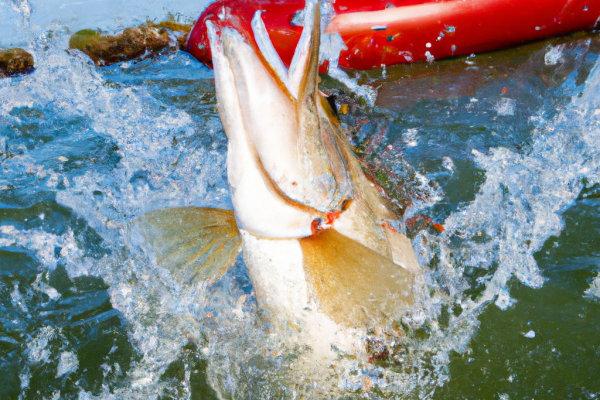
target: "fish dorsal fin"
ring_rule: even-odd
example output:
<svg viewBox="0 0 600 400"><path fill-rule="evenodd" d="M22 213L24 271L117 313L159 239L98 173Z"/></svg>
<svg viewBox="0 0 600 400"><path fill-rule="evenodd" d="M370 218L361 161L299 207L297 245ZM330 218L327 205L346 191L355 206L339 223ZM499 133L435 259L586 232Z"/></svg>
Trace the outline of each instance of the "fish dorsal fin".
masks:
<svg viewBox="0 0 600 400"><path fill-rule="evenodd" d="M136 222L145 241L154 254L159 266L169 270L184 283L193 284L204 281L213 282L217 280L234 264L241 247L241 241L233 212L229 210L191 207L179 207L152 211L138 218Z"/></svg>
<svg viewBox="0 0 600 400"><path fill-rule="evenodd" d="M361 327L390 322L401 317L413 303L412 287L414 282L412 274L385 257L332 229L328 229L299 240L303 254L303 261L310 289L321 310L339 324L348 327Z"/></svg>

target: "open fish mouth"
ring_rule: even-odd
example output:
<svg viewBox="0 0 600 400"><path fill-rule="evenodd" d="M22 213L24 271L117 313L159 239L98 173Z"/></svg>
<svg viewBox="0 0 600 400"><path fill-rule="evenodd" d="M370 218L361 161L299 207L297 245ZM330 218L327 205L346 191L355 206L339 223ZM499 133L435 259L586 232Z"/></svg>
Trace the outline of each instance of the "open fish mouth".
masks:
<svg viewBox="0 0 600 400"><path fill-rule="evenodd" d="M334 115L318 90L318 59L319 25L313 22L318 18L319 8L309 2L307 6L312 12L298 46L290 69L285 68L270 42L258 11L255 16L252 26L259 41L255 42L238 30L235 16L227 16L220 20L207 23L211 46L215 55L215 72L219 110L229 141L228 177L238 218L244 228L266 237L297 237L308 236L312 233L311 224L317 217L327 221L327 214L342 210L344 202L354 197L355 187L348 167L349 155L344 153L345 138ZM271 224L251 220L258 215L266 222L270 219L265 214L290 215L289 233L275 232L267 226L282 225L283 220L279 217ZM248 188L248 181L255 182Z"/></svg>
<svg viewBox="0 0 600 400"><path fill-rule="evenodd" d="M349 237L389 258L393 258L388 231L383 226L399 219L380 187L367 178L348 141L346 135L329 104L318 88L318 71L320 31L320 8L317 2L307 2L304 21L305 25L289 69L285 67L275 51L262 21L260 12L256 13L252 22L253 35L244 32L236 16L226 13L214 21L206 21L213 55L218 106L222 122L229 139L228 152L228 179L239 227L259 236L269 238L292 238L307 237L315 232L315 220L318 227L333 227ZM407 266L406 260L400 264Z"/></svg>

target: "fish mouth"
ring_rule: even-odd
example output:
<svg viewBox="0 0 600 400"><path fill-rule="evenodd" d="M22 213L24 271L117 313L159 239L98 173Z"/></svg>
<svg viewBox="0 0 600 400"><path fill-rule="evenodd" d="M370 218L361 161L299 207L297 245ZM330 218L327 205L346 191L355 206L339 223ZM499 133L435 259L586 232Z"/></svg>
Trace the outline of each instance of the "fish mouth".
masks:
<svg viewBox="0 0 600 400"><path fill-rule="evenodd" d="M386 227L385 222L398 220L390 201L380 192L380 188L368 179L328 101L318 90L318 73L320 34L320 7L317 1L307 1L302 35L289 70L285 66L274 49L258 11L252 21L253 36L248 34L234 15L206 22L212 51L219 114L228 139L227 172L233 206L239 228L261 238L278 239L307 238L333 227L337 232L382 256L418 273L418 265L409 241L405 236Z"/></svg>
<svg viewBox="0 0 600 400"><path fill-rule="evenodd" d="M229 142L228 163L228 177L233 196L234 209L243 228L263 235L271 231L248 216L253 213L264 216L265 211L260 202L271 202L275 213L286 217L275 223L289 227L274 237L309 236L315 230L315 221L321 219L319 230L330 226L341 211L343 203L356 196L348 143L333 110L318 88L318 74L320 31L320 7L316 1L307 1L305 25L289 69L285 67L274 48L261 17L261 12L257 11L252 21L253 36L244 30L237 16L224 10L222 16L206 21L215 74L219 112ZM254 191L247 189L249 179L256 183ZM264 186L262 195L258 186Z"/></svg>

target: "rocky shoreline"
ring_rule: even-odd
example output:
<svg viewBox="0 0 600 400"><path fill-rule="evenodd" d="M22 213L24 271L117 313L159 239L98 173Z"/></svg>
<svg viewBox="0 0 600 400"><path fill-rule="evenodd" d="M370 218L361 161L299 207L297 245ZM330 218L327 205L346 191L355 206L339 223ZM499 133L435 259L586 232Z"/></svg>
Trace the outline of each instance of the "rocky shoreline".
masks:
<svg viewBox="0 0 600 400"><path fill-rule="evenodd" d="M107 66L122 62L138 59L142 60L160 54L180 50L185 51L186 47L187 37L193 25L168 20L157 23L149 21L139 27L127 27L122 33L115 35L104 34L99 30L93 30L89 29L81 30L72 35L69 42L69 48L80 50L91 58L98 67ZM34 56L22 48L0 48L0 79L31 73L34 69Z"/></svg>

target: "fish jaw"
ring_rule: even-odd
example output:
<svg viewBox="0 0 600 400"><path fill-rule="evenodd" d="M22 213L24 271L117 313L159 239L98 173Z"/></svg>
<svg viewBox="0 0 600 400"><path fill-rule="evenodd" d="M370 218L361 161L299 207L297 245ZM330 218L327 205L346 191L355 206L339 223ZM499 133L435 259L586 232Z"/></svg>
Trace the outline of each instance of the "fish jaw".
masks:
<svg viewBox="0 0 600 400"><path fill-rule="evenodd" d="M242 228L262 237L284 238L309 236L314 230L307 227L317 218L327 219L327 214L339 211L345 200L356 199L354 206L340 218L334 226L341 232L385 256L392 257L380 220L396 218L380 213L380 197L373 192L350 149L344 134L318 90L317 81L319 29L317 24L319 8L313 6L314 18L308 18L290 70L285 70L273 49L258 13L254 16L253 25L255 37L261 38L256 46L236 29L230 27L222 28L219 37L209 20L209 33L213 55L219 108L224 127L230 141L228 156L228 177L237 218Z"/></svg>
<svg viewBox="0 0 600 400"><path fill-rule="evenodd" d="M227 174L234 208L240 227L263 237L288 238L309 236L312 232L312 220L321 217L319 213L294 203L279 192L277 187L264 169L244 123L244 117L236 84L235 76L228 59L224 53L222 42L211 23L207 23L213 57L218 108L222 123L228 138Z"/></svg>
<svg viewBox="0 0 600 400"><path fill-rule="evenodd" d="M233 86L240 104L242 123L265 171L273 182L287 198L325 214L339 206L342 198L341 191L347 191L348 182L338 182L337 177L345 175L334 171L335 166L343 164L330 158L339 156L327 151L322 136L320 95L317 89L319 26L313 22L318 19L319 8L313 4L312 8L317 16L312 19L313 23L306 26L289 72L283 65L274 50L260 18L260 12L256 14L252 24L257 42L250 35L236 28L242 24L227 21L216 21L214 25L223 26L220 30L221 53L228 62L228 66L233 75ZM237 18L231 14L230 19Z"/></svg>
<svg viewBox="0 0 600 400"><path fill-rule="evenodd" d="M222 31L222 40L224 44L224 51L235 79L236 90L241 106L244 127L265 169L273 180L290 198L307 204L311 203L305 196L310 187L307 183L310 179L302 167L298 153L298 125L295 105L292 96L283 90L284 83L275 80L271 72L265 68L255 51L236 31L227 29Z"/></svg>

